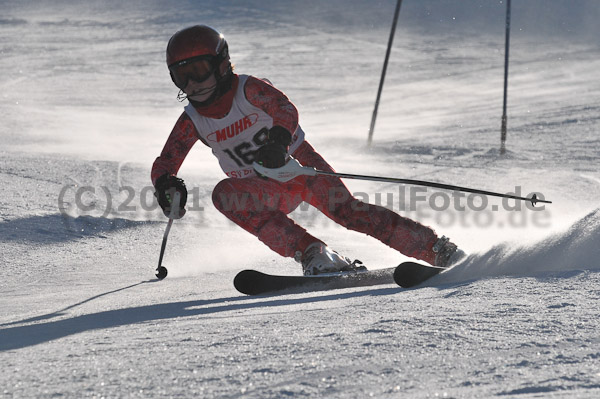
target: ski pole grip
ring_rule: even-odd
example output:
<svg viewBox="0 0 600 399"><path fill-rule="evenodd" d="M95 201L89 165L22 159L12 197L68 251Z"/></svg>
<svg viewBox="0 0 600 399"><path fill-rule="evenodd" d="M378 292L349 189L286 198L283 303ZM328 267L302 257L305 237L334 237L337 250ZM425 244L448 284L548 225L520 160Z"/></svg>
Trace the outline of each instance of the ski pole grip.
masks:
<svg viewBox="0 0 600 399"><path fill-rule="evenodd" d="M253 167L256 172L261 175L282 182L286 182L302 175L312 176L316 176L317 172L315 168L301 165L294 157L290 157L289 161L283 166L279 168L267 168L255 162L253 163Z"/></svg>

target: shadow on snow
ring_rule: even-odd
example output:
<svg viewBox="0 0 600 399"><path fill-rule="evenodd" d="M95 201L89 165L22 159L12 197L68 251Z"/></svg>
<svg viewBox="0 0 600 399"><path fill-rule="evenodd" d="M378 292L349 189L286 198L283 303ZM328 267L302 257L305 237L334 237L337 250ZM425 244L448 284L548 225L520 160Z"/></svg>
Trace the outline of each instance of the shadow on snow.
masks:
<svg viewBox="0 0 600 399"><path fill-rule="evenodd" d="M387 288L371 289L363 291L288 299L277 297L253 297L241 296L204 300L186 301L113 310L78 316L60 320L22 326L13 326L16 324L27 323L59 317L71 308L108 294L128 289L143 284L157 282L157 279L138 283L102 294L96 296L53 313L48 314L2 325L11 327L0 329L0 351L14 350L48 342L87 331L112 328L158 320L207 315L224 312L269 307L275 307L377 295L391 295L399 292L399 288Z"/></svg>
<svg viewBox="0 0 600 399"><path fill-rule="evenodd" d="M105 234L146 224L159 222L127 220L129 219L86 216L73 217L63 214L53 214L41 216L34 216L12 220L0 223L0 242L18 242L42 244L51 244L70 241L88 237L94 237L105 238Z"/></svg>

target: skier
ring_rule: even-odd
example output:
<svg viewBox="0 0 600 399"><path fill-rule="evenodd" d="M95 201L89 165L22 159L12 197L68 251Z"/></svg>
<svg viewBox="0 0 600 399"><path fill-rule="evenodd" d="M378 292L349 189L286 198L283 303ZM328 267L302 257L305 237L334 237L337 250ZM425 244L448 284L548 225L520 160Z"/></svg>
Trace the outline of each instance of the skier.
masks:
<svg viewBox="0 0 600 399"><path fill-rule="evenodd" d="M160 155L154 162L151 173L157 199L166 216L170 213L172 193L181 192L179 217L184 216L187 193L184 181L176 176L180 167L193 145L199 140L211 149L228 177L217 184L211 196L215 207L232 221L255 236L274 251L285 257L292 257L301 264L305 275L356 270L364 268L332 250L321 240L313 236L287 216L305 200L335 222L349 229L370 235L405 255L439 266L448 266L465 254L445 237L439 238L432 229L382 207L362 202L353 197L339 178L327 176L299 176L287 182L281 182L258 175L252 166L254 161L267 168L283 168L291 156L302 164L328 171L334 170L306 140L304 132L298 124L298 110L288 98L266 80L234 73L224 36L210 26L196 25L176 32L169 41L166 53L166 62L173 82L180 90L178 98L189 102L176 123Z"/></svg>

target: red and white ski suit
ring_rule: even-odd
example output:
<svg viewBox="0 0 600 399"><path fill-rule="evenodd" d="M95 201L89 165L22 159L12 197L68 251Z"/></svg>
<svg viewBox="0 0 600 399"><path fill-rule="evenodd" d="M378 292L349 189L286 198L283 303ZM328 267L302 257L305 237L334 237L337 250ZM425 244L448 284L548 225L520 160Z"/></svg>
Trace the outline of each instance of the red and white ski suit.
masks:
<svg viewBox="0 0 600 399"><path fill-rule="evenodd" d="M285 183L258 177L252 168L253 152L265 142L267 130L274 126L281 126L293 133L290 154L303 165L327 171L334 171L304 138L304 133L298 124L298 113L296 108L283 93L268 83L252 76L234 75L232 89L210 106L196 108L189 104L175 125L160 155L153 164L151 175L153 184L163 174L176 175L182 163L194 144L199 140L211 148L228 177L217 184L213 191L212 198L215 207L231 220L252 234L274 251L283 256L293 257L297 251L303 252L307 246L318 240L287 216L304 201L315 207L335 222L349 229L367 234L404 254L433 264L436 254L431 250L438 237L432 229L380 206L369 204L354 198L340 179L328 176L300 176Z"/></svg>

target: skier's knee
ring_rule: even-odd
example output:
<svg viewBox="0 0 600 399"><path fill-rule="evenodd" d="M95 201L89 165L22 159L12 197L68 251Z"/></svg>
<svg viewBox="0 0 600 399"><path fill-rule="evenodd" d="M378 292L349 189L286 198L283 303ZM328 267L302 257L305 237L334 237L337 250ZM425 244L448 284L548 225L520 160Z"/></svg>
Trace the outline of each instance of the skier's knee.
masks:
<svg viewBox="0 0 600 399"><path fill-rule="evenodd" d="M212 196L212 200L213 204L220 212L224 213L231 210L231 202L229 199L234 191L229 179L226 179L219 182L213 189Z"/></svg>

